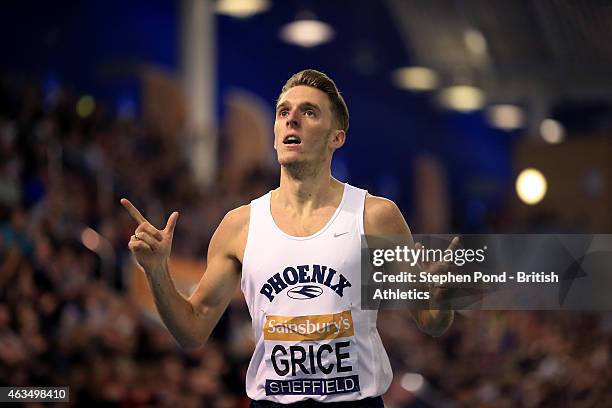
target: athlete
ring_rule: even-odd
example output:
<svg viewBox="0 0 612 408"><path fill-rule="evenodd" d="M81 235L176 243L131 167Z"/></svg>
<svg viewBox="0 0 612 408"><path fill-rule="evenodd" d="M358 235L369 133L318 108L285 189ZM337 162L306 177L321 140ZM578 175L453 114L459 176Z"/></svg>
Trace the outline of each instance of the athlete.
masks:
<svg viewBox="0 0 612 408"><path fill-rule="evenodd" d="M177 341L184 347L203 346L229 303L239 283L250 312L256 347L247 372L246 389L252 407L269 407L281 404L365 407L383 407L382 397L392 381L391 366L376 328L377 311L361 310L360 269L361 235L366 234L375 236L402 235L412 242L409 228L397 206L390 200L369 194L364 190L340 182L331 176L331 161L334 152L344 145L349 122L348 109L334 82L326 74L313 70L304 70L292 76L282 89L277 103L274 130L274 145L281 168L279 187L265 195L227 213L216 230L209 245L206 271L190 298L183 297L174 286L168 266L174 230L179 216L178 211L171 214L164 229L156 229L126 198L120 201L139 224L127 245L146 274L161 318ZM440 336L453 322L453 310L423 310L411 312L419 328L434 336Z"/></svg>

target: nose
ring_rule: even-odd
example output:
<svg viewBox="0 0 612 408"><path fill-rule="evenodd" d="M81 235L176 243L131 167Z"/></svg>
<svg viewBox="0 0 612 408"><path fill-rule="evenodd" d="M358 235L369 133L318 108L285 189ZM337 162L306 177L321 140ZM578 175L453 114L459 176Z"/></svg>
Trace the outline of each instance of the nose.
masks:
<svg viewBox="0 0 612 408"><path fill-rule="evenodd" d="M288 128L298 128L300 127L299 116L299 112L296 110L291 110L286 118L286 124Z"/></svg>

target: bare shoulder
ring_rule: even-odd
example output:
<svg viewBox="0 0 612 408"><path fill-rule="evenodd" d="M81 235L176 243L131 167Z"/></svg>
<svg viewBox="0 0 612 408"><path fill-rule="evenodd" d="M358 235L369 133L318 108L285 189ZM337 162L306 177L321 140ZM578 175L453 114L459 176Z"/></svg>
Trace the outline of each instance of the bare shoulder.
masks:
<svg viewBox="0 0 612 408"><path fill-rule="evenodd" d="M236 208L228 212L224 217L221 224L222 225L233 232L237 232L243 229L248 226L250 217L250 204L246 204Z"/></svg>
<svg viewBox="0 0 612 408"><path fill-rule="evenodd" d="M402 234L410 231L402 214L399 208L392 200L382 197L371 195L368 193L365 200L364 219L364 225L365 233L369 235L388 234Z"/></svg>
<svg viewBox="0 0 612 408"><path fill-rule="evenodd" d="M241 260L246 242L250 217L250 203L236 208L227 213L219 225L212 238L209 248L209 254L220 250Z"/></svg>

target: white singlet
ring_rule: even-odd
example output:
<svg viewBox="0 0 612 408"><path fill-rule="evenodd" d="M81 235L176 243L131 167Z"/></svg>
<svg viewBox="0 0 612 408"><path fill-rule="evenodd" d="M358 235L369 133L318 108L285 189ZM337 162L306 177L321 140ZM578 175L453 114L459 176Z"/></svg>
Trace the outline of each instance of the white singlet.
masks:
<svg viewBox="0 0 612 408"><path fill-rule="evenodd" d="M332 217L321 230L308 237L294 237L283 232L274 222L270 208L271 192L251 202L249 232L243 260L241 286L250 312L256 346L246 374L246 389L248 397L255 400L269 400L283 404L309 399L325 402L355 400L382 395L390 385L392 378L390 363L376 328L377 311L361 310L361 278L360 274L361 236L364 232L363 222L366 191L345 184L342 200Z"/></svg>

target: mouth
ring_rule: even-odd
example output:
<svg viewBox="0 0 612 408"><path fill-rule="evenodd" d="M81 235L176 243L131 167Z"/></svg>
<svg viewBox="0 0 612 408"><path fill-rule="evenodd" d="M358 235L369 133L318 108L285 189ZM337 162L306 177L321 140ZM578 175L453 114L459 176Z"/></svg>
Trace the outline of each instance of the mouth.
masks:
<svg viewBox="0 0 612 408"><path fill-rule="evenodd" d="M283 144L288 145L297 145L301 144L301 140L298 136L294 135L288 135L283 138Z"/></svg>

